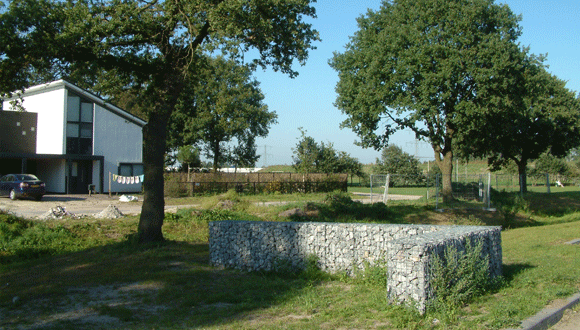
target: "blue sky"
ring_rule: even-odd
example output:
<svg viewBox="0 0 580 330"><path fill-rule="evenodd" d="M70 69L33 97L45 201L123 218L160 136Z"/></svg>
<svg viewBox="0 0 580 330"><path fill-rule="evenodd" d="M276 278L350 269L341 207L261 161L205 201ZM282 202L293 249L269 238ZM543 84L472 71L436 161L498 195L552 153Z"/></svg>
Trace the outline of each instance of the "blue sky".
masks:
<svg viewBox="0 0 580 330"><path fill-rule="evenodd" d="M372 149L364 149L353 144L358 138L350 129L340 129L340 124L346 117L333 104L336 98L335 87L338 80L337 74L327 63L335 51L342 52L349 39L358 29L356 18L366 13L368 9L377 10L381 5L381 0L320 0L315 4L318 18L311 21L315 29L319 31L322 41L316 44L317 49L312 51L305 66L297 67L299 74L297 78L291 79L286 75L268 70L258 70L255 75L265 96L265 103L278 114L278 124L272 126L268 137L257 141L259 154L262 155L256 166L286 164L292 164L292 150L296 145L300 136L299 127L303 128L318 142L332 142L336 150L345 151L365 164L374 162L381 153ZM506 0L495 2L507 4L515 14L523 15L519 25L524 29L519 41L523 46L529 46L533 54L547 54L547 63L551 73L568 82L567 87L574 91L580 91L580 21L577 16L580 12L580 1L570 0ZM423 160L433 159L433 153L430 147L423 143L416 144L412 133L403 131L393 136L390 141Z"/></svg>

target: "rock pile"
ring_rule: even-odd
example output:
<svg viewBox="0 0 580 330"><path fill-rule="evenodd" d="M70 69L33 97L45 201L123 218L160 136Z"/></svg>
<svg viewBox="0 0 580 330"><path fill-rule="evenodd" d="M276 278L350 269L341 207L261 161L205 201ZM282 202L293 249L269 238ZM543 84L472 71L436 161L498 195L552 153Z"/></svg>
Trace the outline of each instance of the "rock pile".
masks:
<svg viewBox="0 0 580 330"><path fill-rule="evenodd" d="M55 206L57 207L52 208L44 214L38 218L41 220L45 220L58 219L69 218L78 219L83 217L84 216L73 214L75 213L68 212L64 207L60 206Z"/></svg>
<svg viewBox="0 0 580 330"><path fill-rule="evenodd" d="M110 204L107 208L102 211L101 212L94 215L95 218L104 219L115 219L119 218L124 217L124 214L115 206Z"/></svg>

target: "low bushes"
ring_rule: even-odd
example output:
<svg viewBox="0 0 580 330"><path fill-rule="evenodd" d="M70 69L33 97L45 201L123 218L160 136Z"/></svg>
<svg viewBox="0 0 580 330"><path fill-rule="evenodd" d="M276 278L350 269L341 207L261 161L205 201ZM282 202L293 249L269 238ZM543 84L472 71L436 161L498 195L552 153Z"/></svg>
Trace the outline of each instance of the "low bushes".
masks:
<svg viewBox="0 0 580 330"><path fill-rule="evenodd" d="M78 242L74 233L69 229L62 226L49 227L41 223L35 223L15 216L10 214L2 213L0 216L0 264L5 264L10 263L16 260L26 260L33 259L47 255L51 255L64 252L77 250L81 242Z"/></svg>
<svg viewBox="0 0 580 330"><path fill-rule="evenodd" d="M449 313L469 302L473 297L481 295L499 281L499 279L489 279L489 256L482 257L482 241L473 242L468 239L466 243L464 251L460 251L456 248L448 246L445 250L442 256L436 256L433 261L430 271L432 280L431 287L433 298L430 304L430 309L439 312Z"/></svg>

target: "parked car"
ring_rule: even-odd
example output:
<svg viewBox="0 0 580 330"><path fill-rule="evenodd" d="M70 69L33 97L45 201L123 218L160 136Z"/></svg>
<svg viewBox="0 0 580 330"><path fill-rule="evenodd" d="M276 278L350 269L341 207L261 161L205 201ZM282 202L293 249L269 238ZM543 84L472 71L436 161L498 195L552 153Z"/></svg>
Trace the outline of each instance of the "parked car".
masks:
<svg viewBox="0 0 580 330"><path fill-rule="evenodd" d="M0 196L8 196L10 199L15 200L20 198L31 197L38 201L40 201L45 192L45 183L38 179L35 175L29 174L9 174L0 178Z"/></svg>

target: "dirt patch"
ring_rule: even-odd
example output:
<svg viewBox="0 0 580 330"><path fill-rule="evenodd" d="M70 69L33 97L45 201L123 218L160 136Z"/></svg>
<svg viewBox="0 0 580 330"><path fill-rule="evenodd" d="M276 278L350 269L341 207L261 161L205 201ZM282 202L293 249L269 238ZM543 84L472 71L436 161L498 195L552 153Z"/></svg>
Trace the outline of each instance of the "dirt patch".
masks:
<svg viewBox="0 0 580 330"><path fill-rule="evenodd" d="M567 310L564 314L562 318L557 324L550 328L550 330L578 330L580 323L580 307L575 307L577 308Z"/></svg>
<svg viewBox="0 0 580 330"><path fill-rule="evenodd" d="M142 196L138 196L138 201L125 202L121 201L119 196L114 195L110 197L105 194L94 194L92 195L45 195L41 201L25 200L17 200L13 201L8 198L0 198L0 211L9 212L28 219L42 219L46 220L69 217L78 218L86 216L95 217L117 218L123 215L140 215L143 202ZM174 212L179 208L193 207L191 205L165 205L165 212Z"/></svg>
<svg viewBox="0 0 580 330"><path fill-rule="evenodd" d="M45 195L41 201L25 200L17 200L13 201L7 198L0 198L0 210L7 211L26 218L34 218L38 219L42 217L57 217L61 215L76 216L92 216L98 213L102 212L110 206L114 206L123 214L139 214L142 206L142 201L132 202L123 202L119 201L119 196L111 196L98 194L96 195Z"/></svg>
<svg viewBox="0 0 580 330"><path fill-rule="evenodd" d="M25 321L25 329L57 328L61 325L72 322L92 328L102 329L112 325L118 326L120 322L126 322L147 317L152 314L156 314L160 311L167 309L166 306L147 303L151 301L164 286L160 283L127 283L125 284L73 287L67 290L66 300L56 303L49 299L31 300L21 303L19 297L13 298L15 304L21 304L17 310L6 310L1 312L10 319Z"/></svg>

